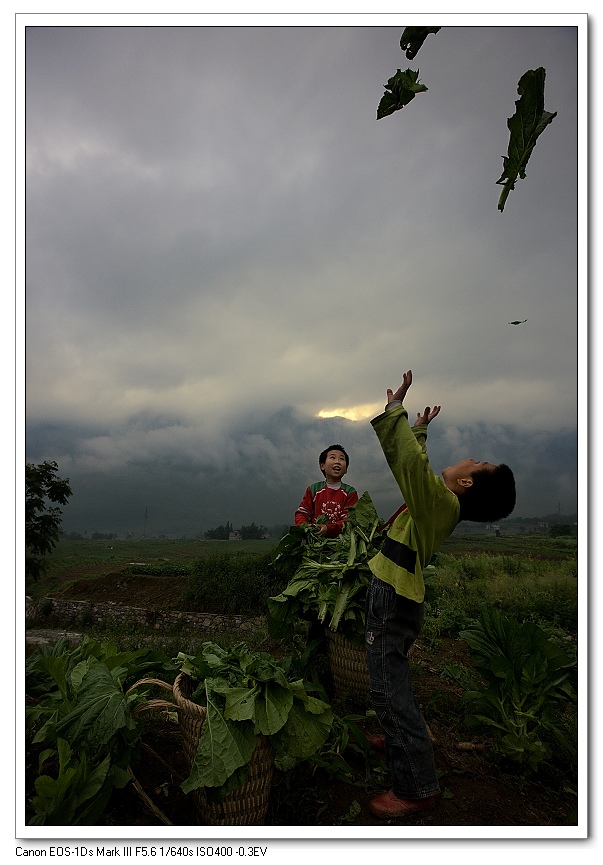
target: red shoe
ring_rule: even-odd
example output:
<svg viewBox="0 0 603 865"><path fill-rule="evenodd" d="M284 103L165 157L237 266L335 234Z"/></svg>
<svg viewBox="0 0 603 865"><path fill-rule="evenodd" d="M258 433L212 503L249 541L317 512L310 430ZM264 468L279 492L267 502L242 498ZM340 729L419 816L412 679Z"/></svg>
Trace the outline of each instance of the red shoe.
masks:
<svg viewBox="0 0 603 865"><path fill-rule="evenodd" d="M369 803L369 808L374 815L381 818L387 818L402 817L423 811L432 809L437 803L440 797L439 793L425 798L417 799L406 799L398 797L394 794L393 790L389 790L372 799Z"/></svg>
<svg viewBox="0 0 603 865"><path fill-rule="evenodd" d="M385 734L368 734L366 737L370 745L376 750L381 752L385 752Z"/></svg>

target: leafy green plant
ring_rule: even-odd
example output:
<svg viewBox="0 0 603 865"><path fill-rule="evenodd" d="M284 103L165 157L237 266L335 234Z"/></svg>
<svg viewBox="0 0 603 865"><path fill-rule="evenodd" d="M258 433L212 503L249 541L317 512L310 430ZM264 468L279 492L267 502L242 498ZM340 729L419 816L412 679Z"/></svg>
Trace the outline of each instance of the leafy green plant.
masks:
<svg viewBox="0 0 603 865"><path fill-rule="evenodd" d="M340 825L344 823L354 823L356 819L359 815L361 811L361 806L357 800L353 800L346 814L342 817L336 820L335 821L335 825Z"/></svg>
<svg viewBox="0 0 603 865"><path fill-rule="evenodd" d="M476 683L462 696L471 711L464 720L468 726L485 728L495 736L497 750L503 756L535 770L551 755L550 740L570 755L575 755L575 744L566 734L560 715L567 704L576 701L575 684L576 663L563 649L548 638L541 628L531 622L519 623L506 617L494 608L485 607L475 625L461 632L460 637L469 643L473 664L485 681L485 688Z"/></svg>
<svg viewBox="0 0 603 865"><path fill-rule="evenodd" d="M510 134L507 156L503 158L503 171L497 183L503 185L497 208L502 212L509 194L514 188L518 178L525 179L527 164L539 136L556 116L557 112L552 113L544 110L544 91L546 72L544 68L540 67L534 70L528 70L519 80L517 91L521 97L516 102L516 113L506 121Z"/></svg>
<svg viewBox="0 0 603 865"><path fill-rule="evenodd" d="M510 618L535 621L539 624L547 621L556 627L562 627L569 631L575 631L577 627L577 585L573 575L576 564L575 557L569 553L568 558L548 556L548 547L545 558L530 555L530 550L537 554L542 552L537 543L518 554L493 555L438 554L436 572L432 582L433 588L426 593L426 619L424 631L430 629L440 636L445 633L456 634L478 617L483 606L494 606Z"/></svg>
<svg viewBox="0 0 603 865"><path fill-rule="evenodd" d="M315 617L334 631L339 630L343 635L353 639L363 638L366 590L371 578L368 562L376 553L381 545L382 537L377 530L381 522L369 495L365 492L356 505L350 508L342 533L335 539L317 537L312 526L306 524L292 528L275 549L273 559L275 568L285 573L294 572L286 588L278 595L268 598L269 629L272 636L282 638L291 643L296 622L300 619Z"/></svg>
<svg viewBox="0 0 603 865"><path fill-rule="evenodd" d="M225 553L205 557L195 562L183 600L186 609L197 609L205 612L218 611L224 614L265 614L267 598L283 585L284 580L279 581L272 565L272 557L270 552L259 555L236 555Z"/></svg>
<svg viewBox="0 0 603 865"><path fill-rule="evenodd" d="M132 652L119 652L113 643L102 643L86 638L73 649L64 637L53 646L39 648L28 660L26 668L26 694L35 702L26 709L27 732L32 745L45 745L39 764L40 775L34 781L36 794L29 802L34 813L29 823L53 825L66 823L93 824L103 810L114 787L122 787L133 777L129 767L137 752L142 727L133 710L146 700L146 692L128 692L126 688L147 672L174 670L174 666L166 656L154 650L142 649ZM56 778L40 772L47 761L56 764Z"/></svg>
<svg viewBox="0 0 603 865"><path fill-rule="evenodd" d="M40 770L49 759L56 757L58 761L58 776L54 778L48 774L39 774L35 781L36 795L30 800L35 814L29 821L29 825L92 825L97 822L107 804L113 787L122 785L116 783L116 768L111 766L111 758L108 754L99 762L92 760L85 752L79 757L74 756L71 747L64 739L58 738L56 749L48 749L40 755ZM127 772L123 772L120 780L127 784L131 777Z"/></svg>
<svg viewBox="0 0 603 865"><path fill-rule="evenodd" d="M380 762L375 755L374 750L358 723L366 720L366 715L349 713L341 716L335 714L329 736L320 750L310 758L310 762L338 780L354 786L366 787L371 770ZM364 775L359 774L357 766L363 767ZM349 761L353 754L355 766Z"/></svg>
<svg viewBox="0 0 603 865"><path fill-rule="evenodd" d="M85 636L79 644L72 647L64 635L55 644L39 646L26 662L26 693L31 696L43 696L50 697L58 691L65 700L75 690L84 670L94 661L102 662L109 670L116 669L126 687L136 679L149 672L168 669L175 670L174 666L170 660L163 652L145 648L132 651L120 651L113 642L101 642Z"/></svg>
<svg viewBox="0 0 603 865"><path fill-rule="evenodd" d="M189 776L181 787L187 793L200 787L214 788L214 798L218 799L244 782L247 768L260 733L268 737L274 749L276 767L285 771L311 756L323 745L329 734L333 720L332 710L325 700L312 694L313 686L289 675L290 659L278 661L267 652L252 652L244 642L227 649L208 641L196 657L180 653L175 661L183 672L199 683L190 699L204 706L207 713L202 727L197 753Z"/></svg>

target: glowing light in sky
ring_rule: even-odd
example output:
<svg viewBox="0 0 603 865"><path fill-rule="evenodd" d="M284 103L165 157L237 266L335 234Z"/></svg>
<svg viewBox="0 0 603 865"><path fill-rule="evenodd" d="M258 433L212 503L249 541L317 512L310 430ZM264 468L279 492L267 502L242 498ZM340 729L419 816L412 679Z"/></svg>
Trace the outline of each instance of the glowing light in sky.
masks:
<svg viewBox="0 0 603 865"><path fill-rule="evenodd" d="M373 403L347 408L324 409L318 412L318 417L325 418L338 417L342 417L353 421L364 420L368 418L374 417L382 411L382 406L378 403Z"/></svg>

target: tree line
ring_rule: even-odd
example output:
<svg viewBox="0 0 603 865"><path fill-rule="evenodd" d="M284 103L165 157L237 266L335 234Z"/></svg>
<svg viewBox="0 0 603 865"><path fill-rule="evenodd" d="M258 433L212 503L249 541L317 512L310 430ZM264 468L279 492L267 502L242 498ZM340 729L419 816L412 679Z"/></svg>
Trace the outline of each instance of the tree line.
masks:
<svg viewBox="0 0 603 865"><path fill-rule="evenodd" d="M224 525L221 525L217 527L208 529L204 534L204 538L210 540L227 540L233 537L243 540L259 540L269 536L268 529L263 525L258 526L253 522L249 525L241 527L235 530L232 523L228 522Z"/></svg>

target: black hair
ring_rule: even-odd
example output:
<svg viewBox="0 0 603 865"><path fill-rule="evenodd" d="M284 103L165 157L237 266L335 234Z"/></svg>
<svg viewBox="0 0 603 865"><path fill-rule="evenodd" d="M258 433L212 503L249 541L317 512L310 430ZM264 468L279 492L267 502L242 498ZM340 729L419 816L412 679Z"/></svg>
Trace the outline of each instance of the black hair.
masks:
<svg viewBox="0 0 603 865"><path fill-rule="evenodd" d="M460 505L460 520L469 520L479 522L491 522L509 516L515 507L516 493L514 476L510 468L506 464L501 464L492 469L483 469L472 473L472 485L458 496Z"/></svg>
<svg viewBox="0 0 603 865"><path fill-rule="evenodd" d="M319 456L319 467L325 463L327 455L331 450L338 450L342 452L345 458L346 462L346 467L349 467L349 457L347 453L343 447L339 444L333 444L323 450ZM321 467L321 472L326 476L325 472Z"/></svg>

